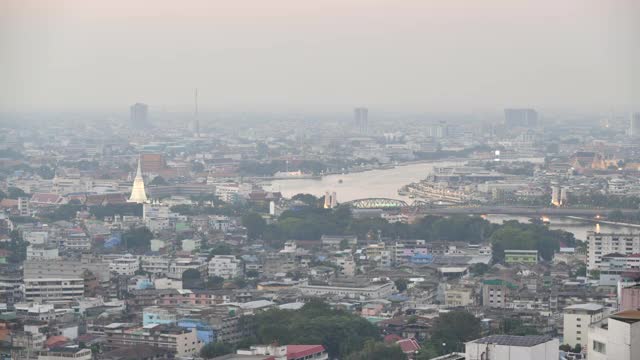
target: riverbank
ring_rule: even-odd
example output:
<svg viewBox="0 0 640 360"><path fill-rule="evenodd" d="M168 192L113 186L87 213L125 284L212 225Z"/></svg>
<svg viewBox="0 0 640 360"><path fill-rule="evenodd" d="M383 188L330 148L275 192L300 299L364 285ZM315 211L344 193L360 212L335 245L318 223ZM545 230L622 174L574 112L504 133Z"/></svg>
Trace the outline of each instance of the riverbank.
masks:
<svg viewBox="0 0 640 360"><path fill-rule="evenodd" d="M595 223L599 223L611 225L628 227L640 229L640 224L627 223L611 221L598 219L589 218L574 216L567 216L567 218Z"/></svg>

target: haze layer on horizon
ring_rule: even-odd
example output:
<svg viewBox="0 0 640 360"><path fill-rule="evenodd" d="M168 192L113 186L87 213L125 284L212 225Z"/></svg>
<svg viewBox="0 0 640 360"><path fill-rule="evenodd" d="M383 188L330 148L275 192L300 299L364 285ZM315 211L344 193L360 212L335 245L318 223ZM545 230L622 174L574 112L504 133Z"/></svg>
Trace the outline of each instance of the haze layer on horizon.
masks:
<svg viewBox="0 0 640 360"><path fill-rule="evenodd" d="M0 9L0 111L39 111L69 109L125 109L135 101L175 111L192 108L193 88L199 88L202 111L220 109L256 109L329 111L363 105L375 108L414 111L490 111L519 106L602 111L611 109L629 111L640 108L640 1L630 0L481 0L327 0L319 1L281 0L182 0L122 0L100 1L68 0L3 0Z"/></svg>

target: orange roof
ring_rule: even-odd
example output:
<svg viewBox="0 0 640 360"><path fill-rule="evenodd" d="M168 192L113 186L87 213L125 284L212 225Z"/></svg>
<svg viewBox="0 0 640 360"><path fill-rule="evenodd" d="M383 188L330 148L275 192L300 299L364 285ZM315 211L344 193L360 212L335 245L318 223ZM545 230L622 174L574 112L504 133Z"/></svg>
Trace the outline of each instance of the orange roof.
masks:
<svg viewBox="0 0 640 360"><path fill-rule="evenodd" d="M45 343L48 348L50 348L62 345L69 341L69 338L59 335L61 336L53 336L48 338Z"/></svg>
<svg viewBox="0 0 640 360"><path fill-rule="evenodd" d="M629 321L633 322L640 321L640 310L627 310L625 311L619 312L612 315L610 317L617 320L624 321Z"/></svg>

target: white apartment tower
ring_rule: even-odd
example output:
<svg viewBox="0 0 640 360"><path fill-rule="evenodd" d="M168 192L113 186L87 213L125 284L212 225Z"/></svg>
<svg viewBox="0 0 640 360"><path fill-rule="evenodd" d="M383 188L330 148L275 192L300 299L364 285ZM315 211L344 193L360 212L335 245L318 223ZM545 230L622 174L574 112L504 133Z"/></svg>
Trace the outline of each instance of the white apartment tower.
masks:
<svg viewBox="0 0 640 360"><path fill-rule="evenodd" d="M588 270L600 270L600 265L602 261L602 256L614 253L617 253L623 255L628 255L640 253L640 233L601 233L591 231L587 233L587 264Z"/></svg>

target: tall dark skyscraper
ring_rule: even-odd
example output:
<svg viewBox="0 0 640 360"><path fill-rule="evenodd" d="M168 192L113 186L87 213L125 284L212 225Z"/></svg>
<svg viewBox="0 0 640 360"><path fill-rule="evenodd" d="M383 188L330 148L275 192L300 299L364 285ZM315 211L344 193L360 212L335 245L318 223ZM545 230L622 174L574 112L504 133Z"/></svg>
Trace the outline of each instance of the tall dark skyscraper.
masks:
<svg viewBox="0 0 640 360"><path fill-rule="evenodd" d="M536 110L532 109L504 109L505 119L505 127L524 127L529 128L538 126L538 114Z"/></svg>
<svg viewBox="0 0 640 360"><path fill-rule="evenodd" d="M130 121L132 126L137 128L146 126L148 119L148 105L141 103L136 103L130 107Z"/></svg>
<svg viewBox="0 0 640 360"><path fill-rule="evenodd" d="M355 127L359 132L364 134L368 132L368 109L363 107L359 107L354 109L354 123Z"/></svg>

